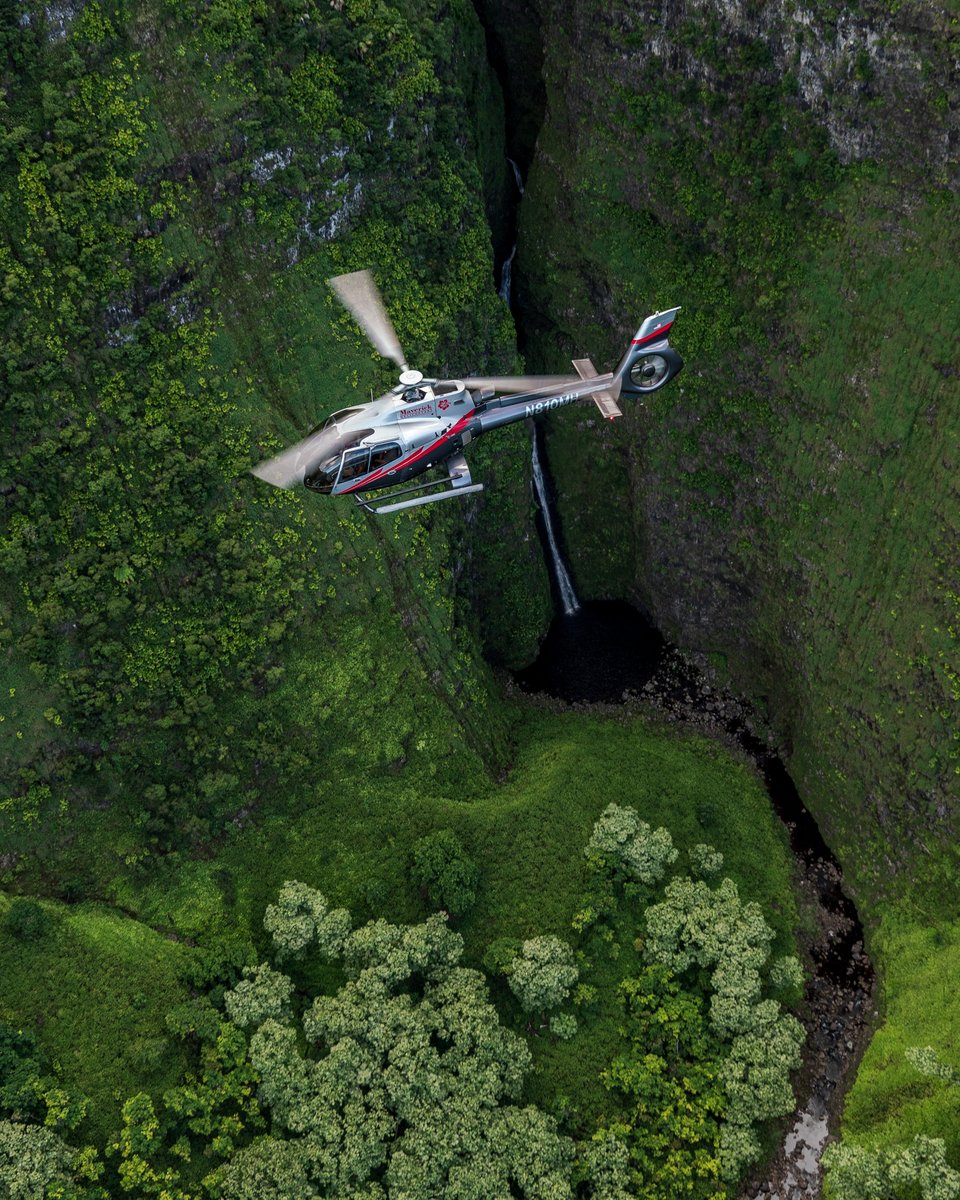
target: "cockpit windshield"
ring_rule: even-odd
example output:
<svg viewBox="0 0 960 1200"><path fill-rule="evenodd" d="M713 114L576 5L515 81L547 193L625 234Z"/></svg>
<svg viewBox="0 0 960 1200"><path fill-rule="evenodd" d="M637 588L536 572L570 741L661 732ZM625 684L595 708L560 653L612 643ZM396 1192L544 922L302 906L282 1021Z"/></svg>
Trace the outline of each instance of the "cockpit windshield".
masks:
<svg viewBox="0 0 960 1200"><path fill-rule="evenodd" d="M329 428L325 426L317 436L316 443L310 446L310 461L305 471L303 483L309 489L326 494L330 493L336 482L344 452L358 447L361 442L373 435L374 429L343 431L328 422ZM363 454L368 455L369 451L364 449Z"/></svg>

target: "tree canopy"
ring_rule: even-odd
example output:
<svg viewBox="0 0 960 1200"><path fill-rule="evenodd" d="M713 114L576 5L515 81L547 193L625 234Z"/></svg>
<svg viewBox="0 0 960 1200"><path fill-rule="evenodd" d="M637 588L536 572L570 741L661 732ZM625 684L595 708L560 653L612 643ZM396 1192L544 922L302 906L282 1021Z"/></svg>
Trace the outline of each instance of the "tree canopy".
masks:
<svg viewBox="0 0 960 1200"><path fill-rule="evenodd" d="M240 1151L214 1178L218 1196L235 1200L256 1196L286 1197L331 1194L356 1197L449 1197L464 1200L522 1196L534 1200L560 1200L571 1196L572 1142L558 1134L555 1122L536 1108L516 1104L531 1058L524 1041L500 1024L481 973L461 967L462 940L438 914L415 926L400 927L379 919L342 936L342 910L331 910L323 895L301 884L288 883L265 920L278 951L338 957L347 979L335 994L316 996L296 1022L289 1007L292 984L266 963L253 970L225 997L232 1017L252 1028L249 1057L261 1080L259 1096L271 1114L274 1134ZM337 938L330 939L331 922L337 926Z"/></svg>
<svg viewBox="0 0 960 1200"><path fill-rule="evenodd" d="M429 897L432 904L454 916L462 915L474 905L479 879L479 867L466 853L459 839L451 830L439 830L417 841L413 847L412 881Z"/></svg>

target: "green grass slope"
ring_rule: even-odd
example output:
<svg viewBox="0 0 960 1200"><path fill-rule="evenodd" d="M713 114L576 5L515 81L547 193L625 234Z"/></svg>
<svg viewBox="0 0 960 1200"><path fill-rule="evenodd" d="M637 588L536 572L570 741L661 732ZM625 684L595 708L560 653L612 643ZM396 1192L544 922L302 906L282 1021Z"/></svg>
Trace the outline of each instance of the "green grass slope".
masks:
<svg viewBox="0 0 960 1200"><path fill-rule="evenodd" d="M629 722L529 710L522 725L516 767L500 786L481 775L455 780L421 766L386 777L372 769L316 781L291 797L286 812L233 830L213 860L203 861L169 854L151 882L115 881L114 902L130 916L95 908L48 906L55 917L54 929L34 945L0 934L0 961L5 965L2 1018L34 1029L48 1055L63 1064L64 1079L92 1097L90 1136L101 1139L116 1128L118 1100L142 1089L154 1094L172 1084L185 1065L184 1050L171 1051L162 1017L184 994L174 975L197 958L251 940L266 954L262 915L287 878L306 882L351 911L356 922L378 917L415 923L429 911L410 877L414 842L437 828L452 829L482 870L476 906L456 925L466 942L466 961L478 967L491 940L553 933L576 944L571 922L589 885L584 849L599 813L610 803L634 807L651 825L666 825L680 850L709 841L725 855L724 872L736 881L744 898L759 902L776 935L774 954L792 953L801 919L792 892L792 862L785 835L754 772L709 742ZM540 1035L532 1039L535 1069L527 1088L530 1101L566 1114L573 1134L589 1137L599 1119L616 1117L617 1101L600 1083L599 1074L622 1048L617 983L642 965L632 941L643 932L639 907L631 926L628 914L617 956L596 956L585 976L599 996L586 1012L577 1012L581 1030L571 1043ZM509 1015L515 1007L503 983L495 985L501 1006Z"/></svg>
<svg viewBox="0 0 960 1200"><path fill-rule="evenodd" d="M903 1144L920 1134L945 1139L949 1163L956 1163L960 1154L960 1090L957 1071L960 1066L960 1008L953 983L960 968L960 930L956 921L943 921L926 911L885 911L872 944L885 966L880 998L884 1020L866 1052L843 1112L843 1139L870 1147ZM954 1074L952 1079L925 1076L908 1060L907 1051L932 1047L941 1063Z"/></svg>
<svg viewBox="0 0 960 1200"><path fill-rule="evenodd" d="M164 1021L167 1012L189 995L178 973L191 954L188 948L124 914L94 905L65 906L47 901L41 903L49 923L40 937L33 939L16 938L5 925L12 902L0 894L0 1022L34 1033L64 1084L88 1097L89 1108L77 1136L102 1145L119 1127L120 1100L139 1088L156 1095L174 1084L189 1062L184 1048L168 1034Z"/></svg>

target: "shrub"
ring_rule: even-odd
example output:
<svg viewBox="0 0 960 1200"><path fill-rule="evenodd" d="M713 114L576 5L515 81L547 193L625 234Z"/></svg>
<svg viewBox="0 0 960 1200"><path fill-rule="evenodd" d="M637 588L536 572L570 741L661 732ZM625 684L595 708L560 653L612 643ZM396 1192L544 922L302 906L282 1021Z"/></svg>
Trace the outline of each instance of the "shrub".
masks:
<svg viewBox="0 0 960 1200"><path fill-rule="evenodd" d="M691 874L700 878L716 875L722 870L724 862L724 855L708 844L700 843L693 846L688 852L691 866Z"/></svg>
<svg viewBox="0 0 960 1200"><path fill-rule="evenodd" d="M641 819L634 809L611 804L604 811L595 825L585 853L591 863L602 870L611 871L648 885L657 883L664 875L667 867L675 861L678 855L669 831L662 827L655 829Z"/></svg>
<svg viewBox="0 0 960 1200"><path fill-rule="evenodd" d="M413 850L412 880L430 900L432 905L455 916L463 915L474 905L479 878L479 868L468 856L456 835L451 830L440 830L417 841Z"/></svg>
<svg viewBox="0 0 960 1200"><path fill-rule="evenodd" d="M516 960L520 955L522 947L520 940L514 938L502 937L491 942L482 960L482 964L487 973L493 975L509 975Z"/></svg>
<svg viewBox="0 0 960 1200"><path fill-rule="evenodd" d="M542 936L524 942L519 956L514 963L509 978L509 985L525 1011L532 1012L555 1008L565 1000L579 977L572 948L556 936Z"/></svg>
<svg viewBox="0 0 960 1200"><path fill-rule="evenodd" d="M578 1027L576 1019L572 1014L554 1014L549 1021L550 1032L559 1039L564 1041L572 1039L576 1035Z"/></svg>
<svg viewBox="0 0 960 1200"><path fill-rule="evenodd" d="M49 917L36 899L20 897L13 901L7 914L5 925L8 932L20 941L37 941L46 933L49 926Z"/></svg>

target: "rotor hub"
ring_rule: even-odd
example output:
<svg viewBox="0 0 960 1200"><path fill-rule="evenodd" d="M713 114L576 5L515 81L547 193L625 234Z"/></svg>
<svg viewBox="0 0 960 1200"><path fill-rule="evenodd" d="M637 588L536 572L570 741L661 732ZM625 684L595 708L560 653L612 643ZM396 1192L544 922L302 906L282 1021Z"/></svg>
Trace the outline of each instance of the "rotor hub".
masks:
<svg viewBox="0 0 960 1200"><path fill-rule="evenodd" d="M410 387L415 386L423 380L424 376L420 371L410 369L402 372L399 377L399 383L405 387Z"/></svg>

